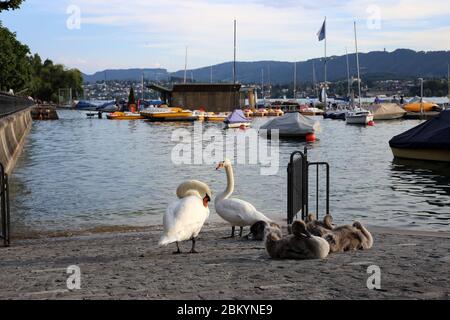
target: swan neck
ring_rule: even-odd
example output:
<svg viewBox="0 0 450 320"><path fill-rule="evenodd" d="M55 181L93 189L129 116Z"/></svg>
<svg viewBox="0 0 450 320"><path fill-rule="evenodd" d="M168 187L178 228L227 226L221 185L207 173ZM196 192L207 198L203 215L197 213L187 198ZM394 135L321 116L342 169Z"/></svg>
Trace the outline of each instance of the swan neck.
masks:
<svg viewBox="0 0 450 320"><path fill-rule="evenodd" d="M227 177L227 187L223 194L222 193L222 198L225 199L231 196L234 191L234 175L233 170L231 165L227 166L226 165L225 169Z"/></svg>

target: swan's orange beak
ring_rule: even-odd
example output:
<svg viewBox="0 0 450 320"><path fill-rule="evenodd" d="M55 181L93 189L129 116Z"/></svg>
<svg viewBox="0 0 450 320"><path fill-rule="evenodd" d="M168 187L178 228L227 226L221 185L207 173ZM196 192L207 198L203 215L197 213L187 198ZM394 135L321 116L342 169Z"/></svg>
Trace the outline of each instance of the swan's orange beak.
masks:
<svg viewBox="0 0 450 320"><path fill-rule="evenodd" d="M217 165L216 170L218 170L224 167L224 163L222 162L221 162Z"/></svg>
<svg viewBox="0 0 450 320"><path fill-rule="evenodd" d="M211 200L209 196L207 194L203 199L203 204L205 208L208 208L208 204Z"/></svg>

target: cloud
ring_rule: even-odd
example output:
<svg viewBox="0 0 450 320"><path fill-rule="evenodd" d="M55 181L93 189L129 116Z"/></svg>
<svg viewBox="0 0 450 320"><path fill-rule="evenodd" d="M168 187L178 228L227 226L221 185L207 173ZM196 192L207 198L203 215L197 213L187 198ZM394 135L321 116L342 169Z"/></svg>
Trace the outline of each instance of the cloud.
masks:
<svg viewBox="0 0 450 320"><path fill-rule="evenodd" d="M98 42L107 41L112 38L123 46L129 47L129 55L122 57L136 63L144 63L132 58L132 49L147 52L146 63L150 64L158 61L172 70L181 69L184 63L184 54L185 46L189 46L189 67L198 67L231 60L233 56L233 19L238 19L238 60L300 60L322 56L323 44L317 41L316 35L326 12L328 24L328 46L329 54L342 54L345 47L353 48L353 20L358 21L358 28L362 51L381 49L387 46L421 48L447 49L448 45L443 33L439 31L442 26L429 24L430 19L441 18L447 20L450 16L450 7L447 0L435 0L426 2L422 0L399 0L395 1L381 0L352 0L348 1L328 0L317 2L302 0L271 1L266 0L130 0L73 0L67 3L78 5L81 10L82 28L95 34L98 29L109 30L110 35L105 37L104 33L98 36ZM373 6L380 9L380 29L373 30L368 27L367 20L373 18Z"/></svg>

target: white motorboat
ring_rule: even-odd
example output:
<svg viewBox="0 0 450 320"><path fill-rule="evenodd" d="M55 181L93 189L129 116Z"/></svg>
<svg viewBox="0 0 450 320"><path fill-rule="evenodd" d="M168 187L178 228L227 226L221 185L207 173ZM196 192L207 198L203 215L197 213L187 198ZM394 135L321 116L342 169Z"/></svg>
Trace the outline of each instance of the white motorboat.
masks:
<svg viewBox="0 0 450 320"><path fill-rule="evenodd" d="M346 119L346 123L349 124L355 124L366 125L370 123L371 122L373 122L374 118L373 114L369 111L359 109L361 110L356 110L347 112Z"/></svg>

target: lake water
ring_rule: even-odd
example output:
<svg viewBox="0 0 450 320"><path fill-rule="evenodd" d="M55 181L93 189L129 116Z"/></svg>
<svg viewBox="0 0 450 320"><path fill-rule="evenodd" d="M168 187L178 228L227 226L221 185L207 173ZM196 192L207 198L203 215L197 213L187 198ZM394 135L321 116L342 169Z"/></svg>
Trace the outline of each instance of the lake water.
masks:
<svg viewBox="0 0 450 320"><path fill-rule="evenodd" d="M174 165L171 160L172 149L177 144L170 139L174 129L182 128L194 132L192 123L150 123L143 121L112 121L104 119L88 119L83 112L59 110L60 121L35 121L26 142L24 150L10 179L12 228L16 234L46 231L79 230L102 226L143 226L160 224L167 205L173 200L177 185L185 179L195 178L207 182L216 194L225 188L226 180L224 171L216 171L214 165ZM394 136L420 123L414 120L379 122L373 127L348 126L343 122L317 118L321 123L320 141L308 146L310 161L329 161L331 168L331 211L338 223L346 223L357 219L367 224L412 229L450 231L450 169L448 164L407 161L394 161L388 142ZM280 141L280 163L278 173L272 176L261 176L259 165L235 165L236 196L251 202L261 211L272 217L281 218L286 217L286 169L291 152L304 149L305 143L290 141ZM254 127L258 127L268 119L255 119ZM212 205L211 220L220 221ZM208 128L222 128L222 124L204 124Z"/></svg>

